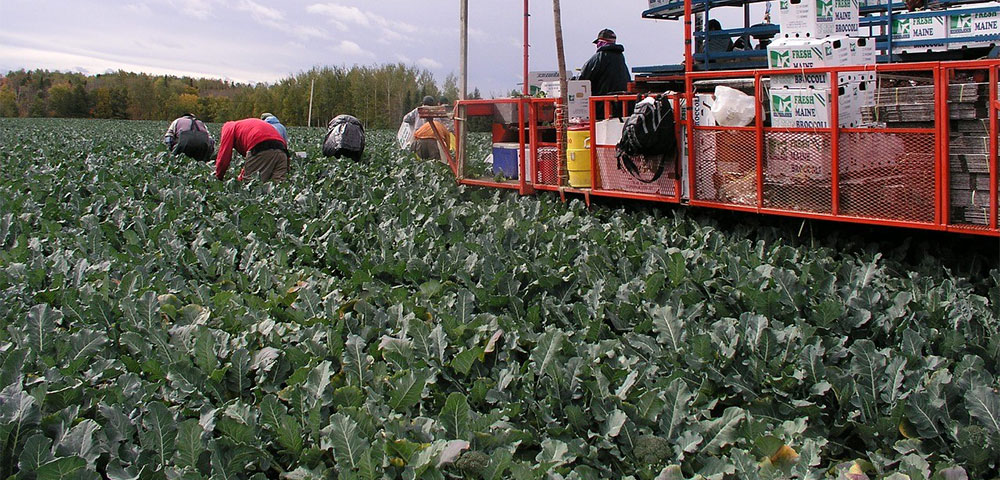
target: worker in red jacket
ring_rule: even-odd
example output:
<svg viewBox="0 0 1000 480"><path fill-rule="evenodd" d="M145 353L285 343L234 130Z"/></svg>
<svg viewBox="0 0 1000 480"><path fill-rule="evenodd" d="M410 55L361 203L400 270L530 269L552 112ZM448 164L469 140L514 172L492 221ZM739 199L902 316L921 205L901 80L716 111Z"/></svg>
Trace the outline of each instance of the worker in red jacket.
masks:
<svg viewBox="0 0 1000 480"><path fill-rule="evenodd" d="M289 156L285 140L271 124L256 118L249 118L243 120L227 122L222 126L220 145L216 160L215 176L220 180L224 178L231 162L234 149L246 159L243 169L237 179L242 181L246 176L259 172L262 181L283 181L289 169Z"/></svg>

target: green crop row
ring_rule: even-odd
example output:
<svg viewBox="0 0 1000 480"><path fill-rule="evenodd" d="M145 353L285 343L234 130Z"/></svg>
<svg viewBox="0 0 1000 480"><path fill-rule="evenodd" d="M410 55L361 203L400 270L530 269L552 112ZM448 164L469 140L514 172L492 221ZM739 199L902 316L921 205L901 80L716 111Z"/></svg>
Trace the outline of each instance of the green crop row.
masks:
<svg viewBox="0 0 1000 480"><path fill-rule="evenodd" d="M840 249L838 243L802 244L778 227L720 227L683 209L586 208L578 201L458 186L446 167L396 150L390 132L370 132L369 151L361 163L320 158L318 129L290 128L292 150L307 151L283 185L214 180L210 166L163 154L159 141L164 123L0 119L0 478L31 479L445 479L780 479L1000 479L1000 321L1000 270L976 279L959 276L930 259L910 264L889 252Z"/></svg>

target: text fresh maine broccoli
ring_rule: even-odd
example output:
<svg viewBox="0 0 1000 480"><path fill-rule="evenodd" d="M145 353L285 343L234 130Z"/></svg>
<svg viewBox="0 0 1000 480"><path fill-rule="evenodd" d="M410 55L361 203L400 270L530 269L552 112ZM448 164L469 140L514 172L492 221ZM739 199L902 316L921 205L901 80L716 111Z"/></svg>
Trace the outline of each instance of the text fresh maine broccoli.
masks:
<svg viewBox="0 0 1000 480"><path fill-rule="evenodd" d="M642 436L637 439L633 453L640 463L645 464L657 464L671 458L672 450L668 441L660 437L652 436Z"/></svg>
<svg viewBox="0 0 1000 480"><path fill-rule="evenodd" d="M489 465L490 457L486 454L479 451L471 450L463 453L458 460L455 461L454 466L461 471L468 473L480 473Z"/></svg>

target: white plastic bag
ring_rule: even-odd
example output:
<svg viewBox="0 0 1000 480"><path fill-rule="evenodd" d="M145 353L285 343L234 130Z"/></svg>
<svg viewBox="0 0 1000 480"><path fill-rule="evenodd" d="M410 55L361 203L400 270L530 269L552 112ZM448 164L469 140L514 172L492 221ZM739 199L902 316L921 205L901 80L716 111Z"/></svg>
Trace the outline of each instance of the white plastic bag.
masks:
<svg viewBox="0 0 1000 480"><path fill-rule="evenodd" d="M720 85L715 88L715 101L711 108L711 111L716 123L721 126L739 127L748 125L754 121L755 113L754 97L748 95L738 90Z"/></svg>
<svg viewBox="0 0 1000 480"><path fill-rule="evenodd" d="M414 132L410 124L403 121L397 133L397 143L401 149L409 149L411 146Z"/></svg>

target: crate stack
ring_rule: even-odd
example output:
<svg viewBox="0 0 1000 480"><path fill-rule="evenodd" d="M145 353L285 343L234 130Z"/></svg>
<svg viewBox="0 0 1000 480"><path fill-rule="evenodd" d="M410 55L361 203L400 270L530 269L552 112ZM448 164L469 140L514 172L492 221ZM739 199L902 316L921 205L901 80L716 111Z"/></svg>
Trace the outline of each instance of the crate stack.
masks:
<svg viewBox="0 0 1000 480"><path fill-rule="evenodd" d="M948 94L949 124L949 151L950 207L949 218L952 223L964 223L976 225L987 225L989 221L990 189L990 160L989 85L985 83L951 83ZM934 128L935 103L935 90L933 85L885 87L877 91L875 102L862 108L862 122L889 128Z"/></svg>

